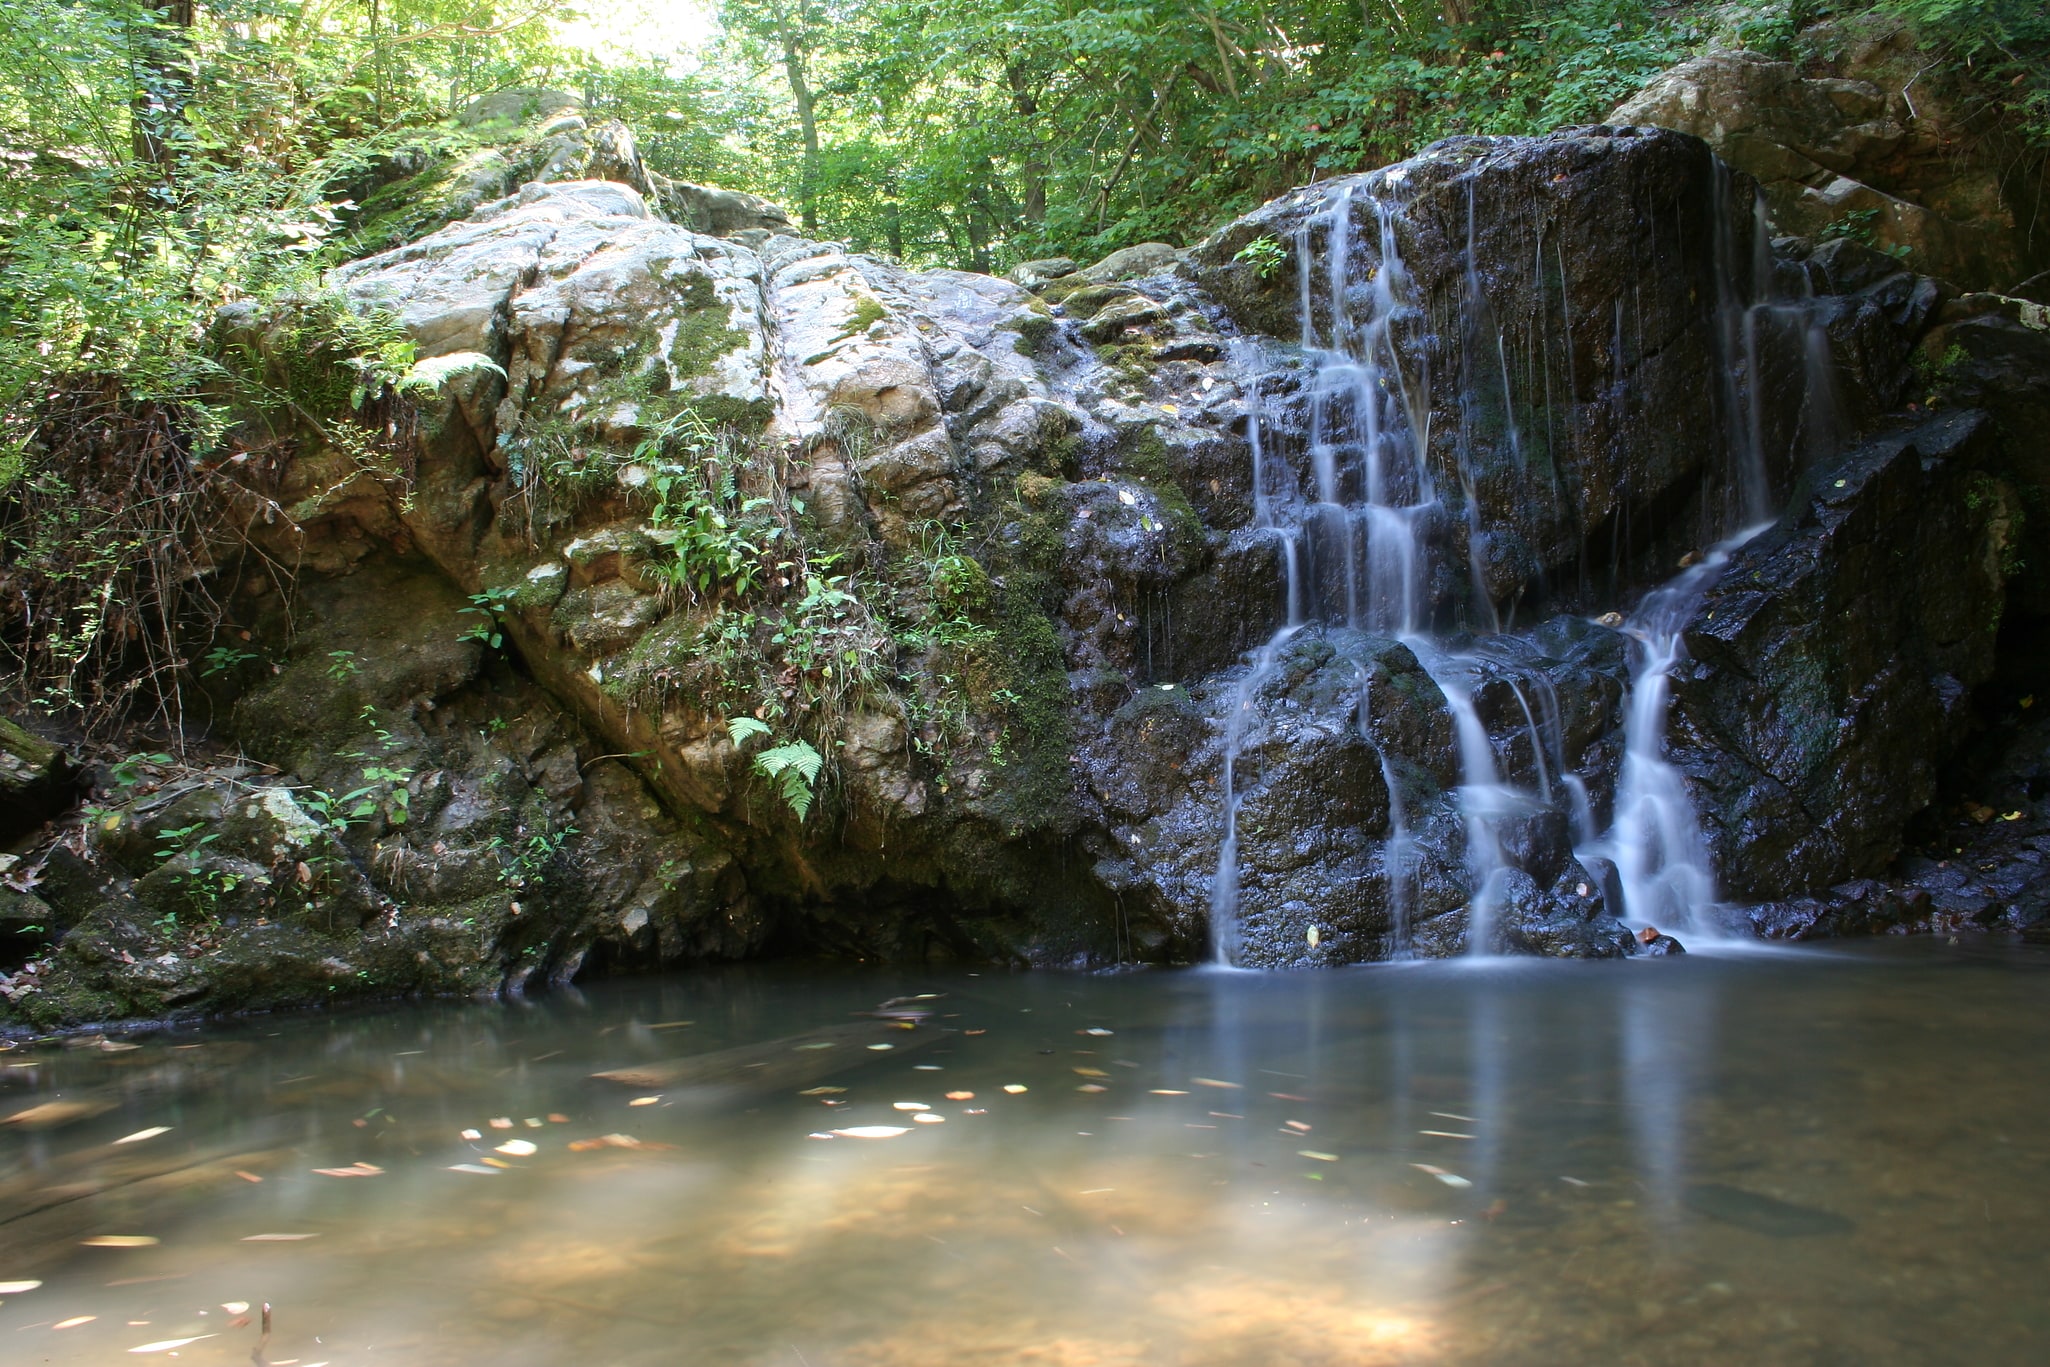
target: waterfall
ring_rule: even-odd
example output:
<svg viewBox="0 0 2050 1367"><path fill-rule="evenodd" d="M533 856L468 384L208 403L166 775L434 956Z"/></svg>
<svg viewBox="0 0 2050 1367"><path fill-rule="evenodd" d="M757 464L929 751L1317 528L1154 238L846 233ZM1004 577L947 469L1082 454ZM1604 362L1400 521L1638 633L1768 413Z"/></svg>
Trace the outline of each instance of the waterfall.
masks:
<svg viewBox="0 0 2050 1367"><path fill-rule="evenodd" d="M1512 365L1510 342L1488 299L1476 251L1478 209L1469 179L1465 251L1453 319L1436 318L1416 296L1396 238L1403 167L1375 179L1345 181L1294 232L1305 378L1290 410L1256 396L1247 412L1257 530L1277 539L1287 587L1286 624L1252 654L1227 704L1220 849L1209 905L1215 959L1235 965L1242 951L1239 811L1247 786L1242 760L1285 647L1303 631L1360 631L1401 641L1437 687L1452 722L1460 776L1453 795L1463 831L1469 954L1498 953L1508 900L1532 892L1528 833L1540 818L1563 823L1575 851L1614 861L1624 904L1609 909L1633 923L1713 935L1716 890L1704 838L1681 773L1663 754L1672 670L1683 654L1682 633L1735 548L1759 530L1772 507L1770 440L1757 392L1760 370L1783 337L1799 337L1811 412L1801 434L1811 461L1835 440L1828 344L1808 301L1772 297L1773 260L1761 209L1754 205L1747 234L1728 229L1729 173L1715 170L1715 343L1719 373L1710 392L1728 454L1711 520L1751 528L1719 544L1645 599L1623 624L1630 645L1622 759L1611 829L1599 833L1587 777L1570 771L1559 704L1543 651L1500 621L1483 572L1491 535L1477 490L1492 440L1538 498L1564 497L1555 442L1551 362L1540 379ZM1400 783L1402 771L1373 736L1367 670L1359 671L1359 732L1378 757L1390 817L1380 865L1387 881L1390 956L1409 953L1418 892L1416 811ZM1441 434L1433 468L1431 355L1433 342L1456 341L1454 430ZM1619 382L1627 352L1624 301L1616 299L1612 356ZM1471 580L1456 612L1446 583ZM1539 231L1531 259L1541 272L1547 243ZM1354 233L1378 239L1354 261ZM1437 561L1465 552L1464 576ZM1519 380L1525 414L1543 409L1542 423L1519 420ZM1550 355L1549 323L1531 343ZM1242 370L1253 374L1253 353L1237 351ZM1571 329L1563 341L1571 374Z"/></svg>
<svg viewBox="0 0 2050 1367"><path fill-rule="evenodd" d="M1680 772L1664 755L1673 670L1684 654L1682 634L1735 550L1771 526L1774 505L1768 472L1760 384L1760 327L1774 325L1799 329L1803 369L1802 438L1810 464L1832 453L1838 440L1838 398L1828 337L1814 311L1812 289L1791 300L1773 296L1773 265L1763 203L1754 200L1751 216L1750 293L1738 294L1729 243L1722 241L1718 253L1724 392L1734 449L1735 505L1747 525L1710 549L1699 561L1645 597L1624 625L1632 641L1632 668L1625 713L1625 748L1611 832L1594 848L1614 859L1623 893L1622 915L1635 926L1674 930L1700 938L1724 938L1713 871L1696 812ZM1727 174L1718 167L1718 196L1726 192ZM1717 231L1725 221L1718 198Z"/></svg>
<svg viewBox="0 0 2050 1367"><path fill-rule="evenodd" d="M1238 767L1249 721L1261 688L1273 675L1281 648L1300 629L1305 620L1300 528L1283 521L1276 510L1292 478L1287 468L1269 457L1262 437L1258 410L1249 416L1248 433L1252 457L1256 528L1271 535L1278 543L1284 568L1286 623L1253 653L1249 668L1232 691L1227 718L1222 783L1223 830L1217 867L1213 876L1209 912L1213 963L1226 967L1237 966L1239 947L1238 910L1238 819L1242 796L1238 784Z"/></svg>
<svg viewBox="0 0 2050 1367"><path fill-rule="evenodd" d="M1442 507L1428 459L1430 399L1427 376L1405 373L1396 328L1416 318L1389 205L1371 201L1379 253L1362 299L1356 293L1350 244L1356 189L1349 184L1337 190L1325 212L1303 224L1296 241L1303 349L1312 364L1307 396L1307 489L1269 448L1258 403L1247 416L1254 465L1255 525L1283 538L1287 575L1288 623L1254 654L1231 699L1225 738L1223 828L1210 905L1213 953L1219 963L1236 963L1239 949L1238 767L1258 690L1271 678L1281 646L1310 622L1386 634L1403 641L1441 688L1456 721L1463 778L1458 795L1466 825L1471 904L1469 945L1481 954L1493 947L1493 913L1507 868L1498 827L1505 819L1527 812L1542 800L1503 781L1490 737L1471 696L1493 661L1444 649L1430 633L1429 560L1422 528ZM1390 938L1394 949L1406 949L1409 842L1398 785L1384 753L1381 757L1395 832L1383 857L1401 924ZM1510 383L1506 352L1497 332L1490 357L1505 388ZM1545 773L1539 729L1526 702L1538 772ZM1321 225L1327 234L1319 273L1312 233ZM1318 327L1317 288L1320 274L1327 308L1324 329ZM1469 302L1480 294L1478 278L1469 278ZM1361 717L1370 713L1362 682ZM1471 478L1465 476L1468 508L1472 507Z"/></svg>
<svg viewBox="0 0 2050 1367"><path fill-rule="evenodd" d="M1680 576L1648 595L1624 626L1632 641L1632 672L1625 707L1625 748L1611 832L1603 848L1613 856L1623 893L1623 914L1633 923L1695 936L1717 937L1722 931L1714 916L1716 890L1705 843L1681 772L1665 757L1664 746L1672 670L1682 654L1681 634L1735 548L1761 529L1759 525L1717 546Z"/></svg>

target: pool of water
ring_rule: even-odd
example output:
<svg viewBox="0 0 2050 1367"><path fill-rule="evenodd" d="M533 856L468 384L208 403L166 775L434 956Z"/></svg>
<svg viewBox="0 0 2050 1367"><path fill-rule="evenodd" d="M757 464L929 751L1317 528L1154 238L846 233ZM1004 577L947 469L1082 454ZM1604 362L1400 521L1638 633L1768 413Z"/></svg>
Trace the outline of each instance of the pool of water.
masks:
<svg viewBox="0 0 2050 1367"><path fill-rule="evenodd" d="M0 1293L0 1361L76 1365L175 1356L183 1364L769 1364L850 1367L1467 1363L2043 1363L2050 1354L2050 953L2034 948L1893 941L1853 947L1616 964L1435 964L1287 975L1194 971L1098 976L761 967L619 983L521 1005L432 1003L321 1017L279 1018L0 1054L0 1121L0 1179L0 1283L41 1283ZM855 1015L921 993L909 1029Z"/></svg>

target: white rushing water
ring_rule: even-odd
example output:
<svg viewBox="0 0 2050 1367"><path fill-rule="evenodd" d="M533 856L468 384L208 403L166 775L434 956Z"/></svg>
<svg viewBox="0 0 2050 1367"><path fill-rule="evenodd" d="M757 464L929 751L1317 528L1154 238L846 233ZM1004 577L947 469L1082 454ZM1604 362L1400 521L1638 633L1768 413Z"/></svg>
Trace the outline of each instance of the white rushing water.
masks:
<svg viewBox="0 0 2050 1367"><path fill-rule="evenodd" d="M1405 359L1400 336L1424 320L1397 243L1398 209L1354 183L1341 186L1295 237L1302 347L1310 365L1299 423L1300 466L1274 449L1281 418L1254 403L1248 421L1254 468L1255 525L1277 538L1287 580L1286 624L1253 654L1231 700L1225 740L1223 827L1210 907L1215 960L1236 965L1241 952L1238 816L1246 785L1240 762L1283 648L1304 630L1338 626L1400 639L1438 686L1454 725L1461 776L1456 796L1465 836L1469 954L1498 952L1502 902L1513 871L1504 832L1549 807L1565 815L1578 853L1610 859L1618 870L1624 920L1707 938L1719 933L1715 882L1704 838L1681 773L1664 755L1672 672L1684 653L1681 635L1734 549L1764 527L1772 509L1762 421L1752 391L1769 330L1800 328L1809 400L1804 443L1812 459L1835 438L1828 343L1803 300L1772 299L1769 289L1740 290L1739 280L1771 281L1772 259L1759 214L1747 242L1725 233L1717 244L1719 404L1728 441L1724 526L1748 526L1646 597L1623 626L1632 643L1621 771L1610 830L1599 833L1587 778L1567 770L1558 700L1532 644L1504 630L1479 575L1485 538L1472 460L1479 412L1498 409L1511 460L1525 468L1509 345L1487 299L1475 259L1472 197L1459 317L1458 430L1447 435L1460 512L1452 522L1431 459L1431 377ZM1361 671L1360 734L1377 752L1389 799L1390 833L1382 854L1389 901L1388 957L1408 954L1418 889L1413 814L1399 783L1400 768L1373 738L1367 676ZM1435 630L1433 538L1461 522L1472 585L1468 607L1484 635L1444 637ZM1550 434L1555 431L1549 362L1539 391L1523 396ZM1491 735L1487 719L1511 704L1524 723ZM1356 223L1372 226L1371 250L1355 251ZM1624 353L1620 302L1615 364ZM1540 233L1534 257L1541 270L1547 243ZM1509 762L1527 743L1529 765Z"/></svg>

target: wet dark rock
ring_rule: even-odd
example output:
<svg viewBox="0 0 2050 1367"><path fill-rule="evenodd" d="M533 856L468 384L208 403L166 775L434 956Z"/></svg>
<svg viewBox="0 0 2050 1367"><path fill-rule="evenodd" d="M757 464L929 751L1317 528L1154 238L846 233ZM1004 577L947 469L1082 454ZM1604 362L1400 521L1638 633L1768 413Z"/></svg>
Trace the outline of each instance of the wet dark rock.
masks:
<svg viewBox="0 0 2050 1367"><path fill-rule="evenodd" d="M1676 523L1706 531L1722 509L1689 503L1702 477L1725 474L1727 420L1715 387L1700 381L1736 363L1717 318L1724 299L1752 292L1750 185L1725 173L1698 139L1661 130L1593 127L1531 139L1450 138L1396 168L1299 189L1228 226L1193 252L1195 277L1246 327L1285 337L1298 333L1295 255L1326 252L1332 196L1350 191L1355 291L1366 292L1382 231L1376 201L1401 206L1393 232L1419 311L1396 335L1412 372L1461 378L1432 388L1435 462L1471 483L1488 536L1479 544L1481 580L1494 604L1512 604L1546 576L1554 586L1573 582L1590 541L1614 539L1618 528ZM1763 445L1772 453L1786 452L1798 427L1799 391L1768 400ZM1760 373L1801 376L1799 338L1766 337L1775 354ZM1238 253L1265 238L1288 250L1290 265L1266 273ZM1462 299L1477 334L1463 336L1456 325ZM1656 207L1619 218L1609 206L1625 203ZM1777 456L1773 475L1783 485L1791 472ZM1619 328L1618 299L1633 301Z"/></svg>
<svg viewBox="0 0 2050 1367"><path fill-rule="evenodd" d="M1959 412L1936 417L1863 445L1810 477L1811 490L1778 525L1738 550L1685 633L1691 661L1675 672L1670 748L1690 779L1721 885L1736 899L1763 901L1827 887L1884 869L1908 821L1935 796L1939 767L1965 736L1970 689L1991 675L2017 495L1983 467L1994 454L1992 425L1983 413Z"/></svg>
<svg viewBox="0 0 2050 1367"><path fill-rule="evenodd" d="M1648 957L1663 957L1684 954L1685 950L1681 942L1669 935L1657 934L1646 940L1640 935L1635 952Z"/></svg>

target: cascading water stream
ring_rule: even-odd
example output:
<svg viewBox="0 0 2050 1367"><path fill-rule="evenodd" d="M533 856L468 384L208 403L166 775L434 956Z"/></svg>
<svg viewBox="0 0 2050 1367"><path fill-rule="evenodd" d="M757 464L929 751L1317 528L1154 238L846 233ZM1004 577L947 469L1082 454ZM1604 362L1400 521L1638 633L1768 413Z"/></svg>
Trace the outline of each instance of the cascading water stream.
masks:
<svg viewBox="0 0 2050 1367"><path fill-rule="evenodd" d="M1283 563L1286 601L1284 626L1254 652L1249 669L1233 690L1227 722L1222 780L1223 833L1210 896L1210 925L1213 962L1221 966L1236 966L1239 953L1238 817L1242 796L1238 788L1238 765L1259 690L1273 675L1280 650L1305 622L1300 528L1284 524L1276 515L1277 498L1289 473L1268 459L1256 411L1248 423L1254 475L1255 526L1278 539Z"/></svg>
<svg viewBox="0 0 2050 1367"><path fill-rule="evenodd" d="M1616 866L1628 919L1642 926L1676 930L1699 938L1715 938L1723 932L1714 915L1716 891L1706 846L1682 774L1663 754L1672 670L1682 654L1681 634L1735 548L1764 528L1762 523L1713 548L1696 564L1646 598L1624 627L1633 640L1632 672L1625 713L1625 747L1611 833L1599 848L1610 854Z"/></svg>
<svg viewBox="0 0 2050 1367"><path fill-rule="evenodd" d="M1621 770L1611 831L1599 836L1587 778L1569 769L1558 697L1544 663L1521 638L1505 635L1479 570L1490 531L1479 516L1480 443L1493 423L1514 470L1537 479L1518 419L1509 344L1488 300L1476 257L1476 207L1469 193L1466 252L1458 299L1458 425L1443 453L1463 498L1450 518L1432 466L1430 374L1422 361L1405 363L1406 339L1432 325L1415 300L1397 241L1398 210L1355 182L1344 185L1295 231L1302 349L1309 362L1298 427L1254 403L1247 420L1254 467L1255 527L1279 539L1287 590L1286 625L1250 656L1226 722L1221 843L1210 903L1214 957L1227 965L1240 960L1239 809L1245 795L1240 761L1283 650L1304 629L1343 628L1400 640L1437 686L1453 724L1461 778L1454 794L1464 833L1468 953L1494 953L1509 890L1531 884L1509 852L1520 825L1550 809L1564 815L1574 849L1609 857L1618 868L1627 920L1713 935L1714 878L1682 775L1662 754L1672 670L1682 651L1681 634L1732 551L1761 526L1772 502L1756 387L1768 340L1790 325L1801 328L1812 412L1806 434L1811 459L1832 438L1828 344L1803 301L1771 298L1772 258L1757 212L1749 244L1719 228L1716 253L1720 420L1730 439L1723 525L1752 524L1645 599L1624 626L1632 641ZM1388 799L1389 831L1381 863L1388 884L1389 956L1408 954L1418 888L1413 818L1396 765L1372 734L1368 673L1360 671L1360 735L1377 754ZM1487 634L1447 643L1432 632L1445 567L1433 564L1433 547L1462 522L1471 586L1469 609ZM1355 212L1379 229L1371 272L1359 278L1352 258ZM1488 726L1511 702L1521 721L1498 742ZM1550 362L1543 377L1546 449L1553 449ZM1562 497L1557 461L1547 454L1544 496ZM1612 356L1627 354L1622 299L1618 298ZM1299 465L1275 448L1277 434L1301 443ZM1723 224L1727 176L1717 174L1716 224ZM1527 773L1515 736L1528 736ZM1542 267L1546 245L1540 233L1533 258ZM1253 374L1251 352L1238 352L1242 370Z"/></svg>

